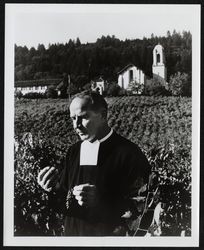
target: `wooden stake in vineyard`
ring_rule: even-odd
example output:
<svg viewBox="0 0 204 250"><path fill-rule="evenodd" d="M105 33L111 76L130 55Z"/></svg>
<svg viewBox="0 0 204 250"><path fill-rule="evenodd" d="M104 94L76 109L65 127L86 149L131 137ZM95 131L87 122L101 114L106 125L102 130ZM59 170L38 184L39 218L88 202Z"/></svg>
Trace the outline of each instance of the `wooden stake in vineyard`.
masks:
<svg viewBox="0 0 204 250"><path fill-rule="evenodd" d="M70 77L69 73L67 77L68 85L68 101L70 102L71 97L70 94Z"/></svg>

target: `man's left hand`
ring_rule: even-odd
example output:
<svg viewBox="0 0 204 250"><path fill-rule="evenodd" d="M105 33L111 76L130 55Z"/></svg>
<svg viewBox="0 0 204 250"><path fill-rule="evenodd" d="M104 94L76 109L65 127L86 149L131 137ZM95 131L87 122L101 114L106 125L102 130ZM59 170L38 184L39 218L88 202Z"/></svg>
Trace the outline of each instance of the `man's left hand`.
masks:
<svg viewBox="0 0 204 250"><path fill-rule="evenodd" d="M79 205L82 206L89 207L93 207L97 205L98 201L98 193L95 185L92 185L88 183L84 184L82 184L74 187L73 192L73 194L78 202Z"/></svg>

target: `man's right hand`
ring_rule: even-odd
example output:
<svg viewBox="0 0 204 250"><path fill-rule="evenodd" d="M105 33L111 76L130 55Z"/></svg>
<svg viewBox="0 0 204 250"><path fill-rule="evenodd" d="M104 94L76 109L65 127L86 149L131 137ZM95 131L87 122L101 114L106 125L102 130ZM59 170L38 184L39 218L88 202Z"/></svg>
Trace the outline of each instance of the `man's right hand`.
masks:
<svg viewBox="0 0 204 250"><path fill-rule="evenodd" d="M57 183L59 179L59 175L58 170L54 167L50 167L48 166L44 168L39 172L37 179L38 184L46 191L50 192L52 190L56 188Z"/></svg>

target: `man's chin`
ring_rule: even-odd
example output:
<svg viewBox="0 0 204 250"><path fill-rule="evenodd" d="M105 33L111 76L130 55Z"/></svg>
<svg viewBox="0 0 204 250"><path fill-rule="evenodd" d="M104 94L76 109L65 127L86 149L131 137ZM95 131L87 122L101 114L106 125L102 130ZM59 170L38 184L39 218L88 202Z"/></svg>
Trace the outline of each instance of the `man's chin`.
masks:
<svg viewBox="0 0 204 250"><path fill-rule="evenodd" d="M89 136L85 134L78 134L80 138L82 141L87 140L88 140Z"/></svg>
<svg viewBox="0 0 204 250"><path fill-rule="evenodd" d="M93 141L95 137L90 136L86 134L78 134L81 140L83 141L87 140L91 142Z"/></svg>

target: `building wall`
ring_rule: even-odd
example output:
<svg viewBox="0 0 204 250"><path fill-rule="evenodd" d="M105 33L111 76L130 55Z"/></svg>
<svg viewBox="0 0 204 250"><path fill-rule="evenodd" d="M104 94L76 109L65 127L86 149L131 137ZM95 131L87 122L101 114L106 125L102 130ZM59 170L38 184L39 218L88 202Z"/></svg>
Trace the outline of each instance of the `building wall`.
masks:
<svg viewBox="0 0 204 250"><path fill-rule="evenodd" d="M100 94L102 95L105 89L105 84L103 80L99 81L97 81L91 84L93 85L91 87L92 91L96 91L98 89Z"/></svg>
<svg viewBox="0 0 204 250"><path fill-rule="evenodd" d="M124 81L123 74L119 74L118 79L118 85L122 88L124 88Z"/></svg>
<svg viewBox="0 0 204 250"><path fill-rule="evenodd" d="M160 76L161 77L166 81L167 73L165 65L165 58L164 51L163 47L159 44L157 45L156 45L153 51L153 61L152 70L153 76L156 75Z"/></svg>
<svg viewBox="0 0 204 250"><path fill-rule="evenodd" d="M104 81L99 81L97 82L96 83L96 87L99 87L104 91L105 88Z"/></svg>
<svg viewBox="0 0 204 250"><path fill-rule="evenodd" d="M30 87L18 87L14 89L17 91L21 91L23 95L27 94L28 93L34 92L35 93L45 93L46 89L47 91L47 86L34 86Z"/></svg>
<svg viewBox="0 0 204 250"><path fill-rule="evenodd" d="M158 66L153 66L153 75L157 75L161 77L165 80L166 80L166 69L164 65L156 65Z"/></svg>
<svg viewBox="0 0 204 250"><path fill-rule="evenodd" d="M129 68L120 74L119 73L118 80L118 85L122 88L127 89L129 85L129 84L131 81L132 80L137 82L141 84L144 84L145 79L145 75L144 74L141 70L134 66L133 66ZM130 72L132 69L132 77L133 77L131 80L130 75L131 76Z"/></svg>
<svg viewBox="0 0 204 250"><path fill-rule="evenodd" d="M96 85L99 90L100 95L102 95L105 89L104 82L104 81L100 82L96 82Z"/></svg>
<svg viewBox="0 0 204 250"><path fill-rule="evenodd" d="M139 84L144 84L145 80L145 75L142 70L136 69L135 74L135 78L136 82L141 83Z"/></svg>

